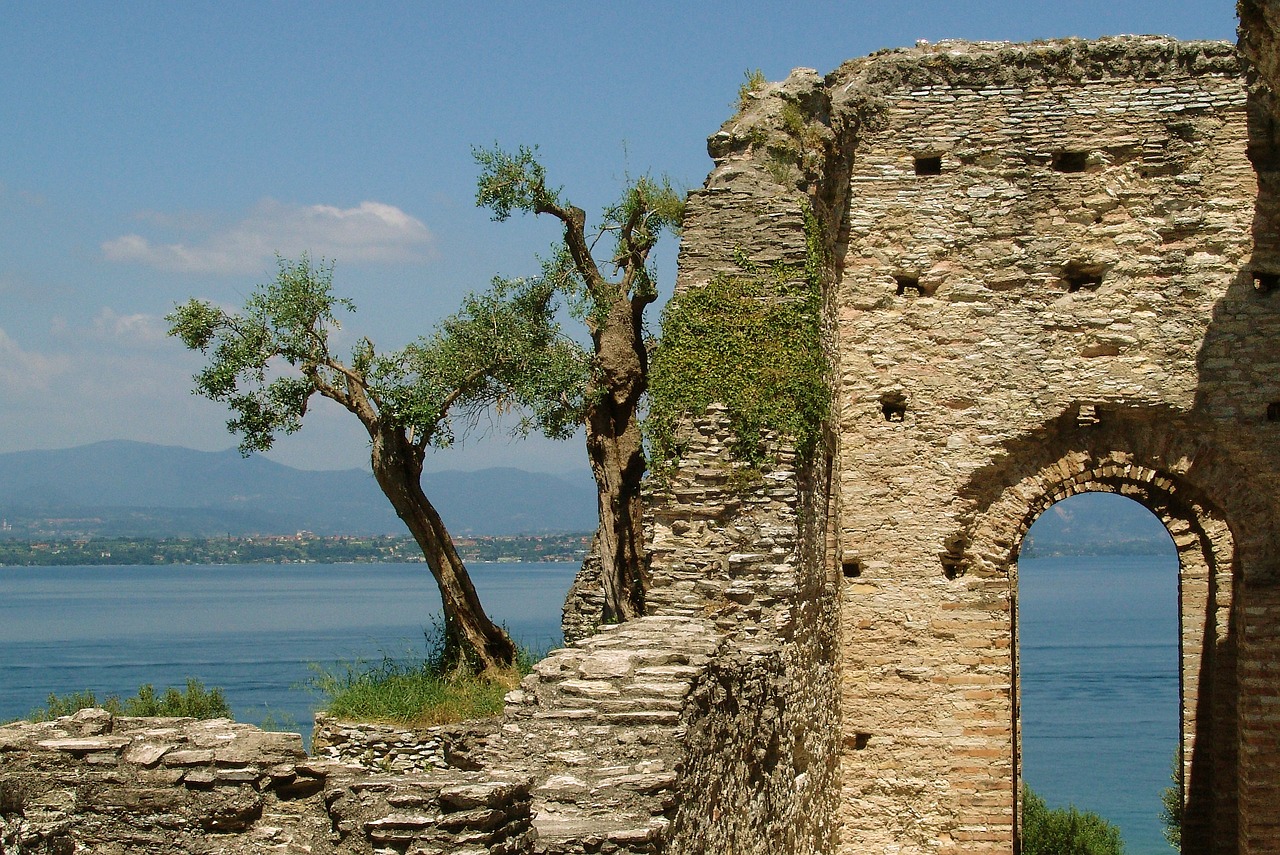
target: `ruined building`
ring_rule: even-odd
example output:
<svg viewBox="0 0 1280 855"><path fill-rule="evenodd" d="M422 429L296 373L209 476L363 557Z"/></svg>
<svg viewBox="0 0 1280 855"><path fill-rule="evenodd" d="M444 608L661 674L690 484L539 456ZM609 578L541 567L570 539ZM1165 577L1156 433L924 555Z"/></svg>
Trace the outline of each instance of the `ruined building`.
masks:
<svg viewBox="0 0 1280 855"><path fill-rule="evenodd" d="M1276 525L1280 463L1280 137L1266 76L1274 70L1265 7L1246 5L1244 43L1263 79L1232 45L1136 37L1023 45L947 43L876 53L821 77L807 70L744 95L743 110L709 141L716 169L689 201L673 315L695 315L698 294L729 294L719 309L791 320L797 342L815 330L805 370L831 393L826 411L797 396L810 433L800 447L766 428L744 448L742 415L731 402L687 415L670 438L675 460L653 487L648 618L603 630L545 659L509 700L503 720L416 733L320 721L313 758L289 738L228 724L105 719L91 712L52 724L0 727L0 833L12 852L807 853L1013 853L1016 847L1018 770L1017 555L1028 526L1049 504L1084 490L1122 492L1154 511L1178 545L1186 852L1255 855L1280 851L1280 571ZM673 392L655 376L655 401Z"/></svg>

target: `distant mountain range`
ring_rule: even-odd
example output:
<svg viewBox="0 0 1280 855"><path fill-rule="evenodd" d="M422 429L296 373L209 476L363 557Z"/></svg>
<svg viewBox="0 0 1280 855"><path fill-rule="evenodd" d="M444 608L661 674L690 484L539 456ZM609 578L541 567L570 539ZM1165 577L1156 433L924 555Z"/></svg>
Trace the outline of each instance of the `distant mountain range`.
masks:
<svg viewBox="0 0 1280 855"><path fill-rule="evenodd" d="M1061 555L1150 554L1174 550L1170 535L1160 521L1143 506L1125 497L1110 493L1088 493L1069 498L1050 507L1036 520L1024 540L1020 554L1028 558Z"/></svg>
<svg viewBox="0 0 1280 855"><path fill-rule="evenodd" d="M126 441L108 441L64 450L0 453L0 538L74 537L83 535L152 537L289 534L305 529L318 534L403 534L405 530L367 470L311 471L292 468L257 455L245 459L234 449L212 452ZM586 532L596 529L596 493L589 470L558 476L509 468L426 473L423 487L455 536ZM1086 554L1145 554L1171 548L1169 536L1157 519L1136 503L1115 494L1094 493L1057 503L1042 514L1026 537L1021 552L1025 557Z"/></svg>
<svg viewBox="0 0 1280 855"><path fill-rule="evenodd" d="M405 530L367 470L309 471L292 468L256 455L245 459L234 449L212 452L126 441L109 441L62 450L0 453L0 536L200 536L294 533L303 529L319 534L400 534ZM596 494L589 470L558 476L510 468L426 473L423 487L454 535L499 535L592 531L596 526Z"/></svg>

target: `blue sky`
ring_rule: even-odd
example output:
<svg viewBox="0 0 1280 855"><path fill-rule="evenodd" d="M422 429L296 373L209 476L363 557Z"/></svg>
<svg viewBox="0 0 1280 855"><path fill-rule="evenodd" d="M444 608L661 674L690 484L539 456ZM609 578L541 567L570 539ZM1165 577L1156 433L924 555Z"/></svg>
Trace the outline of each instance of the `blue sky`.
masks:
<svg viewBox="0 0 1280 855"><path fill-rule="evenodd" d="M665 173L681 186L698 187L711 166L704 140L727 118L745 70L759 68L773 81L800 65L828 72L844 61L878 49L946 38L1013 40L1133 33L1234 40L1232 0L1023 2L918 2L742 3L235 3L229 2L5 3L0 12L0 453L125 438L213 450L231 446L223 408L188 394L198 359L164 336L163 315L191 295L233 306L274 270L274 254L310 253L336 260L335 286L360 306L345 331L393 348L421 334L494 275L528 274L559 232L550 221L522 220L499 224L474 207L473 145L537 144L551 175L575 203L594 213L615 196L625 174ZM306 469L367 466L367 446L358 424L334 407L313 409L301 434L281 439L271 457ZM508 465L559 472L586 466L581 443L515 442L493 435L440 454L434 469ZM675 247L671 242L661 265L670 285Z"/></svg>

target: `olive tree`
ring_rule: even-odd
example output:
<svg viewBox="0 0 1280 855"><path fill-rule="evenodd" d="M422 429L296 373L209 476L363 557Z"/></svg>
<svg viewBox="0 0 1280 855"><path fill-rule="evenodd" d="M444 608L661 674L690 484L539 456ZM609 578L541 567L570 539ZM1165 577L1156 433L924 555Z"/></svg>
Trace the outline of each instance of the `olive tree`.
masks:
<svg viewBox="0 0 1280 855"><path fill-rule="evenodd" d="M683 217L685 199L668 184L645 177L629 182L618 202L606 209L596 230L588 235L586 214L546 183L545 170L532 148L519 147L514 154L496 148L474 150L480 169L477 203L491 210L494 220L505 221L515 211L552 216L563 227L563 237L544 266L543 279L554 283L569 299L586 326L592 345L591 366L583 401L582 422L585 427L588 456L598 490L600 524L595 544L601 563L605 622L623 621L643 614L645 553L641 486L646 467L639 412L648 381L649 363L644 314L658 294L648 257L664 231L677 232ZM613 239L609 253L598 257L595 245L607 235Z"/></svg>
<svg viewBox="0 0 1280 855"><path fill-rule="evenodd" d="M443 599L446 660L479 670L512 664L516 651L508 635L486 615L467 571L440 516L423 491L421 478L428 449L448 447L485 412L519 410L524 414L513 427L518 433L537 429L552 437L565 438L575 430L588 358L581 347L561 334L555 321L554 284L544 279L495 280L489 292L467 296L460 311L442 322L434 333L393 352L378 353L368 338L359 339L345 360L331 350L331 334L340 327L336 312L355 310L351 301L333 296L331 265L314 266L306 256L295 262L281 259L275 281L257 288L237 313L195 299L180 305L165 320L187 347L207 355L207 365L194 377L195 393L226 404L234 415L227 428L239 436L243 454L270 449L277 436L299 430L313 395L333 400L357 418L369 435L371 469L378 484L419 545Z"/></svg>

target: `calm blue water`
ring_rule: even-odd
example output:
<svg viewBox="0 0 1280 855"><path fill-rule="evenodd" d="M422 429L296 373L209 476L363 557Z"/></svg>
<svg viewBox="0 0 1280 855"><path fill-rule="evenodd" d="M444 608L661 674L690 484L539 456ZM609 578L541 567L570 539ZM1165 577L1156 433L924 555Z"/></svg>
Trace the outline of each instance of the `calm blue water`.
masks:
<svg viewBox="0 0 1280 855"><path fill-rule="evenodd" d="M1072 805L1094 811L1121 827L1128 855L1169 855L1172 851L1161 833L1159 793L1169 784L1172 758L1177 746L1179 692L1178 667L1177 560L1174 554L1163 556L1022 559L1019 564L1019 600L1024 778L1052 806Z"/></svg>
<svg viewBox="0 0 1280 855"><path fill-rule="evenodd" d="M269 714L308 735L317 698L302 687L313 673L308 664L420 656L425 652L424 631L439 612L439 594L425 564L356 564L348 565L292 565L0 568L0 720L25 716L51 694L92 689L100 699L109 694L132 695L142 683L183 686L188 675L223 689L238 720L257 723ZM543 563L471 564L473 579L490 616L507 627L517 642L541 651L560 643L560 608L578 565Z"/></svg>
<svg viewBox="0 0 1280 855"><path fill-rule="evenodd" d="M301 687L311 675L308 663L421 655L423 631L439 608L438 593L424 564L0 568L0 720L24 716L50 694L92 689L98 694L132 694L140 684L181 685L189 674L224 689L238 720L260 723L266 713L308 732L316 699ZM1177 734L1176 558L1168 557L1024 559L1019 566L1024 775L1050 805L1072 804L1096 811L1122 826L1130 855L1167 854L1158 819L1160 790L1166 785ZM489 612L523 644L544 649L559 641L560 608L576 564L473 564L474 579Z"/></svg>

